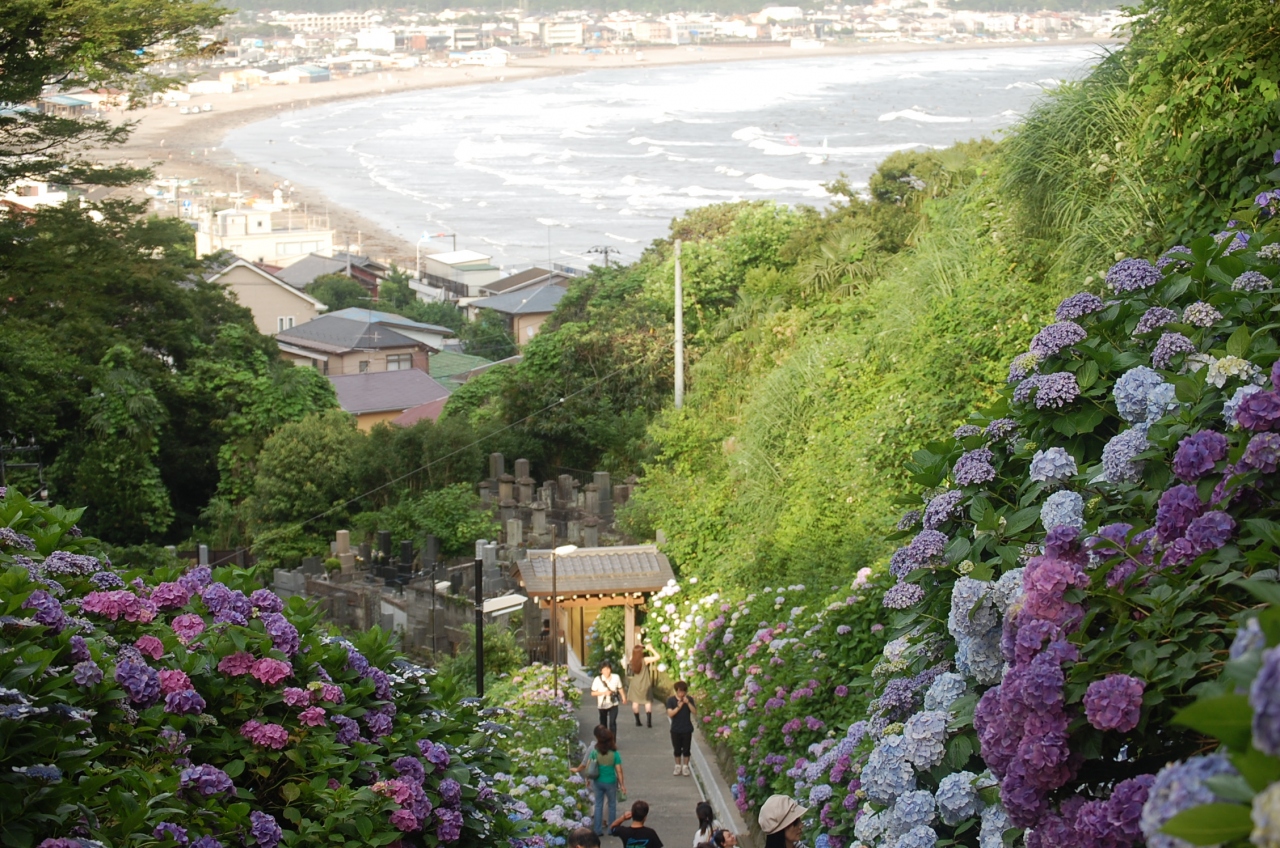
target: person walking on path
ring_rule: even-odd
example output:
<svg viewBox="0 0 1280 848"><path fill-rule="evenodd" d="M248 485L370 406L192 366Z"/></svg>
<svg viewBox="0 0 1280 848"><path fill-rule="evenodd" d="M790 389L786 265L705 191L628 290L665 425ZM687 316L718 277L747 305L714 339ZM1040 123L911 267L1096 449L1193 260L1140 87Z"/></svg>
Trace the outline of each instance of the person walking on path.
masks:
<svg viewBox="0 0 1280 848"><path fill-rule="evenodd" d="M573 772L586 771L586 777L591 783L594 798L593 831L602 836L607 834L602 824L606 821L603 813L605 801L608 801L609 821L617 815L617 800L619 791L625 793L625 777L620 753L616 749L615 736L605 727L601 726L596 729L596 744L581 764L572 768Z"/></svg>
<svg viewBox="0 0 1280 848"><path fill-rule="evenodd" d="M698 846L713 842L714 834L721 829L720 823L715 819L713 809L707 801L699 801L695 807L695 812L698 822L698 829L693 838L692 848L698 848Z"/></svg>
<svg viewBox="0 0 1280 848"><path fill-rule="evenodd" d="M690 775L689 763L693 729L693 717L696 711L696 702L688 694L688 683L682 680L675 683L674 692L666 701L666 710L671 722L670 733L673 747L675 763L673 775Z"/></svg>
<svg viewBox="0 0 1280 848"><path fill-rule="evenodd" d="M632 804L632 808L614 821L610 830L611 834L620 838L623 843L623 848L662 848L663 842L656 832L645 825L649 812L649 804L641 799ZM631 821L629 827L622 824L627 821Z"/></svg>
<svg viewBox="0 0 1280 848"><path fill-rule="evenodd" d="M628 668L629 677L628 686L628 693L637 727L641 726L640 715L642 702L646 715L647 726L652 728L652 678L650 665L661 658L651 647L637 642L633 649Z"/></svg>
<svg viewBox="0 0 1280 848"><path fill-rule="evenodd" d="M765 848L797 848L803 832L801 820L808 810L786 795L772 795L762 805L758 820L760 828L766 835Z"/></svg>
<svg viewBox="0 0 1280 848"><path fill-rule="evenodd" d="M591 692L597 699L597 704L600 716L600 724L608 727L616 737L617 729L618 702L626 703L626 696L621 679L612 669L610 663L606 662L601 665L600 672L592 681Z"/></svg>

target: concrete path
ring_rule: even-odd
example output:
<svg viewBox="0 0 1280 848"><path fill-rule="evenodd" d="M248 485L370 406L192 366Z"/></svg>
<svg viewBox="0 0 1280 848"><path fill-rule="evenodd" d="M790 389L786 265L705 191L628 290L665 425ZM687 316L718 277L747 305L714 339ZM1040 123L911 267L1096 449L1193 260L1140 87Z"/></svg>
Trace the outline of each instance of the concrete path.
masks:
<svg viewBox="0 0 1280 848"><path fill-rule="evenodd" d="M690 848L697 825L695 806L704 797L698 782L693 776L672 776L674 763L669 734L669 723L662 705L655 700L653 704L653 727L636 727L629 704L621 706L618 719L618 749L623 759L623 767L627 791L627 800L618 804L619 815L638 799L648 802L651 810L647 824L656 831L667 848ZM585 690L579 711L580 735L584 742L593 741L593 731L599 721L595 698ZM601 839L603 848L619 848L621 841L612 836Z"/></svg>

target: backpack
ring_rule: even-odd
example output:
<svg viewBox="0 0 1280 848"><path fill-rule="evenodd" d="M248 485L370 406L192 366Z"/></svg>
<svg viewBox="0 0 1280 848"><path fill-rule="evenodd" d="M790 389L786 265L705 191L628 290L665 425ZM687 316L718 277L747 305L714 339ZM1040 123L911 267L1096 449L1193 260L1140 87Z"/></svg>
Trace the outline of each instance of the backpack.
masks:
<svg viewBox="0 0 1280 848"><path fill-rule="evenodd" d="M600 774L600 767L596 752L594 749L589 754L585 775L588 780L595 780L599 778Z"/></svg>

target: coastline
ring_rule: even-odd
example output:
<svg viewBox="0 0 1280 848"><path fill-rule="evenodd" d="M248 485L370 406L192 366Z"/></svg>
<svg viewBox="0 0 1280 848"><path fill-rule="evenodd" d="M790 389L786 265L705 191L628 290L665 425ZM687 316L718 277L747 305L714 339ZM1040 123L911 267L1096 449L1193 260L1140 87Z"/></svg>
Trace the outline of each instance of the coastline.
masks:
<svg viewBox="0 0 1280 848"><path fill-rule="evenodd" d="M267 197L284 180L266 170L241 163L220 145L231 130L275 116L286 110L304 109L324 104L434 88L509 82L595 70L804 58L835 55L856 55L1092 44L1102 47L1117 43L1094 39L1076 39L1045 42L995 42L987 44L890 43L854 45L797 51L784 44L764 46L752 44L646 48L638 54L569 54L526 60L504 67L419 68L375 73L309 86L303 85L265 86L236 94L192 97L192 103L213 105L213 112L182 115L177 107L147 107L121 116L136 124L126 144L96 153L99 159L152 166L157 179L195 180L207 193L235 192L238 183L243 194ZM291 198L314 213L324 209L340 238L372 256L395 261L402 266L413 265L416 246L365 217L359 210L334 206L317 187L293 184ZM146 199L143 185L115 192L139 199Z"/></svg>

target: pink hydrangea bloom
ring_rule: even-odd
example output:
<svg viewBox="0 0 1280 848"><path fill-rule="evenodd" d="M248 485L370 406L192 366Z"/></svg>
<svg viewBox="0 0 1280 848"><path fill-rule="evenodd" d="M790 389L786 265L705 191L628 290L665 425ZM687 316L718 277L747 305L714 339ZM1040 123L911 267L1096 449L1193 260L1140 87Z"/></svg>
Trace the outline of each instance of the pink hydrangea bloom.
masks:
<svg viewBox="0 0 1280 848"><path fill-rule="evenodd" d="M420 824L417 818L409 810L401 808L392 813L390 817L390 823L398 829L404 832L412 832L420 829Z"/></svg>
<svg viewBox="0 0 1280 848"><path fill-rule="evenodd" d="M176 609L184 606L190 601L190 592L185 586L176 582L167 582L157 585L150 595L150 600L160 609Z"/></svg>
<svg viewBox="0 0 1280 848"><path fill-rule="evenodd" d="M161 692L165 694L187 690L193 688L192 684L187 674L180 670L160 670L158 674L160 682Z"/></svg>
<svg viewBox="0 0 1280 848"><path fill-rule="evenodd" d="M163 644L157 637L148 634L141 637L136 641L135 646L140 652L154 660L160 658L164 652L164 648Z"/></svg>
<svg viewBox="0 0 1280 848"><path fill-rule="evenodd" d="M399 779L391 779L384 781L380 781L374 784L373 788L375 792L391 799L398 803L403 804L408 802L412 796L412 790L409 784Z"/></svg>
<svg viewBox="0 0 1280 848"><path fill-rule="evenodd" d="M230 676L239 676L249 674L254 664L254 656L246 652L239 652L225 657L219 662L217 667L219 671Z"/></svg>
<svg viewBox="0 0 1280 848"><path fill-rule="evenodd" d="M305 707L309 705L311 700L310 693L306 690L295 687L289 687L284 689L282 694L284 702L290 706L300 706Z"/></svg>
<svg viewBox="0 0 1280 848"><path fill-rule="evenodd" d="M240 731L241 735L257 745L278 750L284 748L288 741L288 731L279 724L264 724L251 720L243 725Z"/></svg>
<svg viewBox="0 0 1280 848"><path fill-rule="evenodd" d="M184 645L188 645L204 631L205 625L203 618L198 615L189 613L175 617L172 623L172 628L179 641Z"/></svg>
<svg viewBox="0 0 1280 848"><path fill-rule="evenodd" d="M253 677L263 683L270 685L275 685L292 674L292 669L290 663L270 658L263 658L254 662L249 670Z"/></svg>
<svg viewBox="0 0 1280 848"><path fill-rule="evenodd" d="M302 711L299 715L299 720L301 724L308 726L322 726L326 724L326 713L323 708L312 706Z"/></svg>
<svg viewBox="0 0 1280 848"><path fill-rule="evenodd" d="M111 620L125 619L131 621L148 622L154 618L155 610L154 604L139 597L129 590L120 589L107 591L96 591L88 593L83 599L81 605L84 612L103 616Z"/></svg>
<svg viewBox="0 0 1280 848"><path fill-rule="evenodd" d="M330 703L339 704L344 702L345 698L344 693L340 686L331 683L327 683L322 686L320 696L322 700Z"/></svg>

